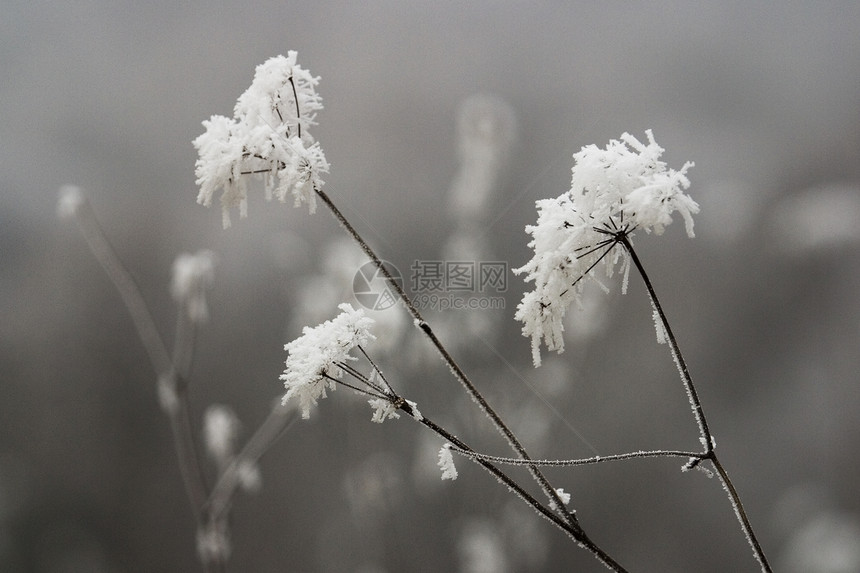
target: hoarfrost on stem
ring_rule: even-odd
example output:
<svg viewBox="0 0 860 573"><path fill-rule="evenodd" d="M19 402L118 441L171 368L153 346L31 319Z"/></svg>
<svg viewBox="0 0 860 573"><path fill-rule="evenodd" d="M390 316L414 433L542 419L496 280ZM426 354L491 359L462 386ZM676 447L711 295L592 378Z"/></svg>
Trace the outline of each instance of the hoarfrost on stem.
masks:
<svg viewBox="0 0 860 573"><path fill-rule="evenodd" d="M369 331L375 321L364 315L363 309L355 309L346 302L338 306L342 312L335 318L315 327L304 327L302 336L285 345L285 349L289 352L284 373L280 377L287 391L283 398L282 404L294 397L298 398L304 420L309 417L310 407L326 396L326 387L334 389L335 380L340 379L343 373L342 364L355 358L349 354L356 347L362 345L375 338Z"/></svg>
<svg viewBox="0 0 860 573"><path fill-rule="evenodd" d="M455 466L452 453L450 449L451 445L446 443L439 451L439 456L438 465L442 471L441 479L445 480L446 479L456 480L458 476L458 473Z"/></svg>
<svg viewBox="0 0 860 573"><path fill-rule="evenodd" d="M559 497L559 498L563 504L568 505L571 498L571 494L565 492L563 488L558 488L555 490ZM555 501L551 500L549 504L550 509L557 510Z"/></svg>
<svg viewBox="0 0 860 573"><path fill-rule="evenodd" d="M368 401L374 411L372 418L372 422L381 424L383 422L387 419L396 418L400 417L397 411L397 406L388 399L386 398L373 398Z"/></svg>
<svg viewBox="0 0 860 573"><path fill-rule="evenodd" d="M664 150L654 140L652 132L647 130L648 143L644 144L625 132L619 140L611 140L604 150L592 145L586 146L574 155L571 189L557 198L537 201L538 219L536 224L527 226L526 230L533 238L529 244L535 255L526 265L513 271L517 274L526 273L525 280L535 282L535 290L525 293L514 318L523 322L523 335L531 338L534 364L539 367L541 341L550 350L563 351L563 318L570 303L579 301L585 276L596 280L595 269L603 265L607 277L611 277L619 263L626 277L631 262L625 250L613 248L637 228L660 235L671 221L673 212L679 212L684 220L687 234L693 238L693 215L699 211L699 205L683 191L691 185L686 174L692 163L687 161L679 171L668 168L660 159Z"/></svg>
<svg viewBox="0 0 860 573"><path fill-rule="evenodd" d="M216 115L203 122L206 131L192 142L199 153L195 173L200 190L196 202L209 206L216 191L223 188L221 198L224 228L230 227L229 208L238 206L241 218L247 216L247 176L264 177L266 196L270 199L274 193L282 203L291 193L296 207L306 202L311 212L315 210L315 191L323 186L322 174L329 172L329 165L321 148L310 133L309 127L315 124L316 113L324 108L315 88L320 80L296 64L297 52L289 51L287 56L277 56L258 66L251 86L238 98L232 118Z"/></svg>

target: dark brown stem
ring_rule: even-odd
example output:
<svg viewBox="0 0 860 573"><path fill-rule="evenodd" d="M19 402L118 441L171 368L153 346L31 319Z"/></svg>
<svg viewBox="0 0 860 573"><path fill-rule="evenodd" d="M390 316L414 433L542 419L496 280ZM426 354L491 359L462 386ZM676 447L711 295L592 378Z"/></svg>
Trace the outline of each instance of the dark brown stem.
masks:
<svg viewBox="0 0 860 573"><path fill-rule="evenodd" d="M468 456L476 463L480 465L505 485L526 503L536 510L540 515L548 520L564 532L585 549L592 553L598 560L611 570L617 573L625 573L626 569L588 537L578 523L573 524L563 519L541 503L509 476L493 464L476 456ZM471 454L475 453L467 444L431 420L422 415L418 416L408 402L402 401L399 408L405 412L438 435L446 440L456 447Z"/></svg>
<svg viewBox="0 0 860 573"><path fill-rule="evenodd" d="M717 457L714 451L708 457L717 471L719 478L723 484L737 518L749 543L753 550L755 557L759 562L764 573L771 573L772 569L756 536L747 515L739 495L732 482L727 472Z"/></svg>
<svg viewBox="0 0 860 573"><path fill-rule="evenodd" d="M764 572L768 573L772 571L770 566L743 507L741 500L728 475L716 455L714 441L705 417L704 411L697 393L687 365L651 282L627 235L620 234L618 240L624 247L630 256L645 284L650 298L659 317L663 328L667 336L673 357L676 362L700 431L700 436L705 450L701 455L702 459L710 459L716 469L727 492L729 499L749 543Z"/></svg>
<svg viewBox="0 0 860 573"><path fill-rule="evenodd" d="M466 451L458 452L467 457L484 460L492 463L516 466L522 466L531 464L542 467L552 467L588 465L616 461L621 461L639 458L672 457L679 457L692 459L697 463L706 458L701 453L671 450L653 450L649 451L640 451L627 453L566 460L524 460L483 454L472 451Z"/></svg>
<svg viewBox="0 0 860 573"><path fill-rule="evenodd" d="M706 454L713 451L713 439L699 398L687 365L673 332L660 303L653 286L646 272L627 235L623 233L618 240L622 244L632 260L644 282L650 298L658 314L670 345L673 358L676 362L695 417Z"/></svg>
<svg viewBox="0 0 860 573"><path fill-rule="evenodd" d="M297 135L300 139L302 135L301 128L301 116L298 98L297 91L294 79L292 74L289 79L293 92L296 110L297 122Z"/></svg>
<svg viewBox="0 0 860 573"><path fill-rule="evenodd" d="M417 327L426 335L468 394L477 404L481 410L491 421L495 427L505 438L513 450L524 460L531 459L525 449L512 432L473 384L437 337L429 325L407 295L400 284L395 280L380 258L335 205L325 192L315 188L316 193L329 209L333 215L371 260L403 302ZM556 491L538 468L534 466L529 466L529 472L572 527L579 528L576 516L566 509Z"/></svg>

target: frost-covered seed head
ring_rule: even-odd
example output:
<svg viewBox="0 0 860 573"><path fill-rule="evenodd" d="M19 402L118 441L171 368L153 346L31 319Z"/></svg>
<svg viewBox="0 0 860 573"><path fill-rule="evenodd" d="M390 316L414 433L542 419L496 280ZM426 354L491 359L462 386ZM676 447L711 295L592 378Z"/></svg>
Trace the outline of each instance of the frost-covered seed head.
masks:
<svg viewBox="0 0 860 573"><path fill-rule="evenodd" d="M306 202L311 212L315 209L315 191L324 185L322 175L330 170L320 145L314 141L309 129L314 124L317 113L323 108L321 97L315 92L319 80L296 63L297 53L291 50L287 56L277 56L258 66L251 86L237 99L233 118L216 115L202 123L207 130L193 141L199 155L195 172L200 189L197 199L198 203L209 206L216 191L223 189L221 197L224 228L230 227L229 208L238 206L241 218L247 215L247 176L263 177L267 199L275 195L283 203L291 193L296 207Z"/></svg>
<svg viewBox="0 0 860 573"><path fill-rule="evenodd" d="M369 332L374 320L364 315L363 309L354 310L351 305L344 303L337 307L343 312L335 318L315 327L304 327L302 336L284 346L289 353L284 373L280 377L287 391L283 398L283 403L294 397L298 398L303 418L308 419L310 407L326 396L326 387L334 389L334 379L339 379L344 371L339 365L344 362L356 359L349 354L357 346L364 345L375 337Z"/></svg>
<svg viewBox="0 0 860 573"><path fill-rule="evenodd" d="M677 211L684 218L687 235L693 236L693 214L698 213L699 205L683 192L691 185L686 174L692 163L688 162L678 171L668 168L660 159L664 150L655 141L649 129L647 145L626 133L603 149L590 144L574 155L571 189L557 198L537 201L538 222L525 228L533 238L529 245L535 252L529 263L513 272L526 274L526 280L535 282L535 289L525 294L514 318L523 322L523 334L531 338L535 365L540 366L540 346L542 342L551 350L564 351L562 318L570 304L579 301L585 276L596 280L595 269L602 264L607 276L611 276L619 263L626 277L630 262L624 249L613 249L619 237L640 229L660 235L672 220L672 214Z"/></svg>

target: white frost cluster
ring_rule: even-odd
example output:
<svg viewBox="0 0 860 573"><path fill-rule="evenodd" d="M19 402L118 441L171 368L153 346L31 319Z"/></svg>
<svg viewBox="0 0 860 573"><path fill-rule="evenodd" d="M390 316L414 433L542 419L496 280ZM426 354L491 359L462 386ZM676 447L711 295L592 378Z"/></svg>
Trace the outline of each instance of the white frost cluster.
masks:
<svg viewBox="0 0 860 573"><path fill-rule="evenodd" d="M247 216L247 176L264 177L266 196L270 199L274 193L282 203L291 193L296 207L306 202L311 212L315 210L315 190L323 186L322 174L328 172L329 166L322 150L310 133L309 127L315 124L316 113L324 107L316 89L319 79L296 64L296 51L289 51L287 56L277 56L258 66L252 84L239 98L235 106L233 119L217 115L203 122L206 131L192 142L199 153L195 173L200 190L196 202L209 206L216 191L223 188L221 198L224 228L230 227L229 208L238 206L241 218Z"/></svg>
<svg viewBox="0 0 860 573"><path fill-rule="evenodd" d="M369 332L374 320L364 315L363 309L354 310L347 302L337 307L343 312L335 318L315 327L304 327L302 336L285 345L285 349L289 352L284 373L280 377L284 382L287 391L283 398L282 404L294 397L298 398L304 420L309 417L310 407L326 396L326 387L334 389L334 379L339 379L343 373L340 363L356 359L348 354L357 346L364 345L375 337Z"/></svg>
<svg viewBox="0 0 860 573"><path fill-rule="evenodd" d="M453 455L450 449L450 444L446 443L439 451L439 459L437 464L442 471L441 479L443 480L447 479L456 480L458 476L458 473L454 464Z"/></svg>
<svg viewBox="0 0 860 573"><path fill-rule="evenodd" d="M640 229L660 235L676 210L683 217L688 235L693 236L693 215L699 211L699 205L683 192L691 185L685 173L693 164L688 162L677 172L659 160L664 150L654 140L652 132L647 130L648 145L626 133L603 149L592 145L584 147L574 155L571 189L557 198L537 201L538 222L525 228L534 239L528 245L534 249L534 257L524 266L513 271L517 274L526 273L525 281L534 281L536 289L525 294L514 318L523 322L523 335L531 337L534 364L540 366L540 341L550 350L563 351L563 319L569 304L579 300L584 277L595 278L595 267L603 264L607 276L611 276L620 260L626 277L630 262L621 248L606 255L606 250L613 245L612 233Z"/></svg>
<svg viewBox="0 0 860 573"><path fill-rule="evenodd" d="M400 417L397 411L397 407L390 400L383 398L373 398L368 401L373 411L372 422L381 424L383 422L387 419L395 419Z"/></svg>
<svg viewBox="0 0 860 573"><path fill-rule="evenodd" d="M206 321L208 317L208 308L206 300L206 292L212 285L214 281L215 254L209 250L201 250L194 254L186 253L181 254L174 260L171 287L171 293L174 299L184 307L190 320L197 323Z"/></svg>
<svg viewBox="0 0 860 573"><path fill-rule="evenodd" d="M557 488L555 491L561 501L564 505L568 505L571 499L571 495L565 492L563 488ZM551 510L556 510L557 508L556 504L554 500L550 500L549 505Z"/></svg>

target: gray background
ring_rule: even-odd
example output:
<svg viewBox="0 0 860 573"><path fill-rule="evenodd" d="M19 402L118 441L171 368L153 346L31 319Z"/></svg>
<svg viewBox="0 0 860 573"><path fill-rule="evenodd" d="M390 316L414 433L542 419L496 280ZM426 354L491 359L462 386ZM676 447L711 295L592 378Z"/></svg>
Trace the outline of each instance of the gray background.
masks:
<svg viewBox="0 0 860 573"><path fill-rule="evenodd" d="M175 311L167 289L171 261L179 252L211 247L220 257L210 322L201 335L192 395L196 417L211 403L231 404L250 433L281 391L282 343L296 336L302 278L320 273L322 248L341 231L330 216L251 198L249 218L222 232L219 212L195 206L193 139L211 114L227 114L264 59L294 48L302 65L321 77L324 103L316 133L333 167L325 188L381 253L405 272L414 259L438 259L449 231L446 192L458 166L455 129L458 105L472 93L493 93L512 105L519 133L503 184L493 198L484 232L496 256L518 267L529 257L523 227L535 220L534 200L566 191L573 151L652 127L673 168L693 159L691 194L703 207L691 241L677 222L661 237L641 235L637 242L685 352L723 456L770 558L785 571L856 571L858 566L858 382L860 162L860 5L854 2L803 3L749 2L692 3L432 2L9 2L0 21L0 541L0 569L7 571L195 571L193 519L183 495L166 420L157 407L152 372L119 299L71 224L55 217L56 190L69 182L84 187L112 240L138 282L168 340ZM421 477L440 444L407 419L371 426L366 406L348 392L336 392L309 421L295 425L262 461L263 491L235 505L233 571L465 571L463 543L477 529L506 549L502 559L511 571L603 570L593 559L516 502L486 474L460 461L461 479L443 483ZM464 365L503 413L521 425L533 456L566 458L657 447L697 447L695 427L667 351L654 343L648 301L634 276L628 296L607 295L605 328L535 372L512 314L525 286L513 276L493 345L511 364L507 365L477 342L456 345ZM633 571L753 571L757 569L718 483L680 470L676 459L548 472L573 498L581 519L598 542ZM493 452L506 452L469 406L438 361L401 365L395 352L381 364L434 417ZM557 417L521 381L525 379L551 396Z"/></svg>

